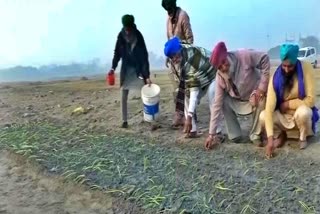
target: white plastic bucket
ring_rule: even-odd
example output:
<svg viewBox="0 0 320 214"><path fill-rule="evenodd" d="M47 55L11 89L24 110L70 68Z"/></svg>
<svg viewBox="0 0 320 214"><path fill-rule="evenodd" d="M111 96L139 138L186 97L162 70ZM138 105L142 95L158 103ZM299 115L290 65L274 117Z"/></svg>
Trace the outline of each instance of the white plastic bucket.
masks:
<svg viewBox="0 0 320 214"><path fill-rule="evenodd" d="M144 108L144 120L148 122L151 122L157 120L159 116L159 110L160 92L160 88L159 86L155 84L151 84L151 86L147 85L143 86L141 90L141 97L143 102Z"/></svg>

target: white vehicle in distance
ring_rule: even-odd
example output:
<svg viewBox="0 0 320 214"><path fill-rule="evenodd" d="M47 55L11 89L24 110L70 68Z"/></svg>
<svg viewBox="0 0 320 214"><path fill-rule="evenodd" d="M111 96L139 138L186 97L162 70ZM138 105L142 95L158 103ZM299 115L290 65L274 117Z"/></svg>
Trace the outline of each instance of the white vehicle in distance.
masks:
<svg viewBox="0 0 320 214"><path fill-rule="evenodd" d="M303 47L305 48L300 48L299 50L298 59L302 61L306 61L311 63L315 69L317 66L317 56L316 49L313 47Z"/></svg>

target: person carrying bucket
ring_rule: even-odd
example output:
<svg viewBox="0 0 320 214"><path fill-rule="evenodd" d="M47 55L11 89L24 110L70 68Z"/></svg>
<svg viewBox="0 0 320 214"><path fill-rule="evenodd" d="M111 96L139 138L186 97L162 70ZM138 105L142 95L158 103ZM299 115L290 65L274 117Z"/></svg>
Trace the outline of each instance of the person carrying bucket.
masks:
<svg viewBox="0 0 320 214"><path fill-rule="evenodd" d="M127 102L128 98L129 90L140 90L144 84L151 85L150 74L149 62L148 57L148 53L144 39L143 35L141 33L137 28L134 22L134 16L126 14L122 18L122 23L123 27L118 35L115 47L111 71L110 69L109 74L113 74L121 58L122 64L120 74L121 101L122 111L122 128L128 128L127 107Z"/></svg>
<svg viewBox="0 0 320 214"><path fill-rule="evenodd" d="M209 103L211 107L214 101L215 79L217 71L215 67L211 65L209 60L211 53L206 49L189 44L183 44L178 37L174 37L165 43L164 54L171 59L174 64L180 67L181 71L180 76L178 73L176 74L180 81L179 86L186 91L185 95L184 110L186 121L185 120L184 132L188 135L185 137L192 138L197 137L198 135L196 123L194 116L195 109L200 99L208 92ZM220 133L222 128L219 128Z"/></svg>

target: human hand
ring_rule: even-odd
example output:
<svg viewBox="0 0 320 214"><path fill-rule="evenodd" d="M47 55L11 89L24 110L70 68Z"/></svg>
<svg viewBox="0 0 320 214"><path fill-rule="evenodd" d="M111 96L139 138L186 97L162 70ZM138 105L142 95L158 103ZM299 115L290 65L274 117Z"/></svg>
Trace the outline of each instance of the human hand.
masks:
<svg viewBox="0 0 320 214"><path fill-rule="evenodd" d="M169 68L170 62L170 58L167 57L165 63L166 67Z"/></svg>
<svg viewBox="0 0 320 214"><path fill-rule="evenodd" d="M148 79L147 77L146 81L146 85L147 83L149 87L151 86L152 82L149 77Z"/></svg>
<svg viewBox="0 0 320 214"><path fill-rule="evenodd" d="M254 90L250 96L249 100L250 104L254 107L257 107L259 105L259 101L260 102L264 99L265 95L265 93L258 89L256 90Z"/></svg>
<svg viewBox="0 0 320 214"><path fill-rule="evenodd" d="M268 142L266 148L265 154L267 159L269 159L273 157L273 153L275 148L274 143L273 136L268 138Z"/></svg>
<svg viewBox="0 0 320 214"><path fill-rule="evenodd" d="M280 111L282 114L286 113L289 108L289 102L287 101L285 102L283 102L280 106Z"/></svg>
<svg viewBox="0 0 320 214"><path fill-rule="evenodd" d="M214 144L214 139L213 135L210 134L207 138L205 142L205 148L208 150L212 149L215 143Z"/></svg>

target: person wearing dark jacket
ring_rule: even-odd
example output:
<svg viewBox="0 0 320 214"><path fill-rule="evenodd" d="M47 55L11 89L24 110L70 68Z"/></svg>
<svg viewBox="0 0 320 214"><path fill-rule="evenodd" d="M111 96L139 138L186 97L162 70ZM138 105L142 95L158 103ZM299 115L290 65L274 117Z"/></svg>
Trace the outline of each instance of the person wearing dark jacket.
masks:
<svg viewBox="0 0 320 214"><path fill-rule="evenodd" d="M114 73L120 60L122 60L122 64L120 74L121 101L122 111L122 118L123 122L121 128L128 128L127 107L127 102L128 98L129 90L140 90L144 84L151 84L150 75L149 62L148 57L148 53L145 42L143 36L136 26L134 22L134 16L126 14L122 18L122 23L123 27L118 35L117 39L112 63L112 67L109 73Z"/></svg>

